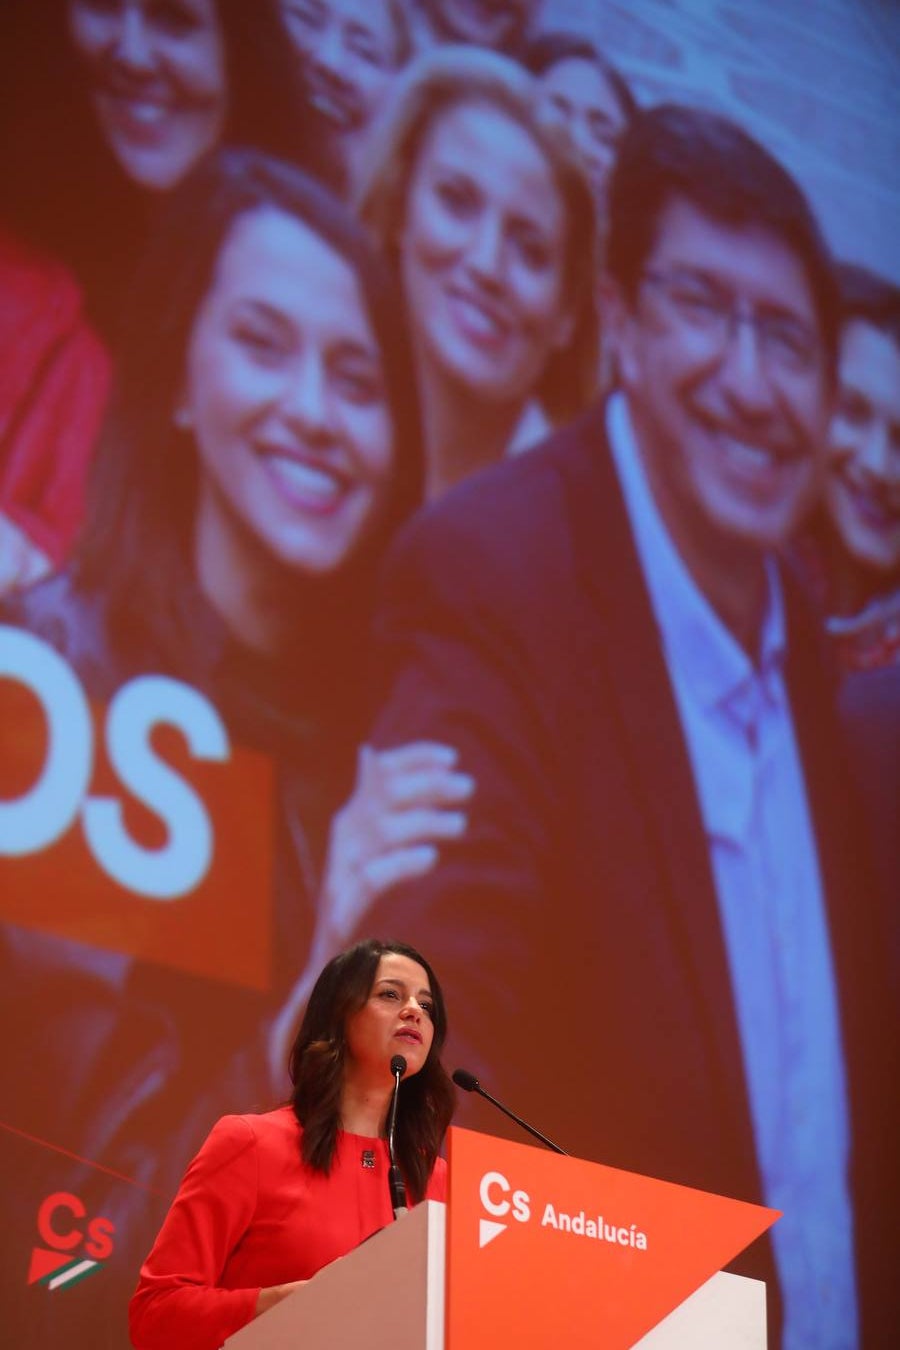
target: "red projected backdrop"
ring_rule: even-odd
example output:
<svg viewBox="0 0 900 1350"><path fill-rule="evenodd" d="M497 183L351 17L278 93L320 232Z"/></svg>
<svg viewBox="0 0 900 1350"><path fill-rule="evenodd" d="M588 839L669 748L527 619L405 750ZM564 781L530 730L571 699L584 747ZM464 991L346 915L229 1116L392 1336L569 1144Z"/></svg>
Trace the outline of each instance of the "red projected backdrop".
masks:
<svg viewBox="0 0 900 1350"><path fill-rule="evenodd" d="M574 1154L786 1210L742 1268L770 1280L770 1318L786 1344L875 1344L889 1307L890 1179L874 1169L894 1151L890 1093L898 957L896 813L900 810L900 206L895 181L899 26L883 7L828 0L810 33L806 6L460 0L15 0L2 16L4 204L0 213L0 791L0 1143L8 1183L0 1312L12 1346L122 1346L136 1275L187 1164L219 1115L267 1110L287 1096L286 1053L312 981L327 958L357 936L397 937L422 948L443 982L450 1015L450 1057ZM470 1098L457 1119L495 1133L513 1128Z"/></svg>

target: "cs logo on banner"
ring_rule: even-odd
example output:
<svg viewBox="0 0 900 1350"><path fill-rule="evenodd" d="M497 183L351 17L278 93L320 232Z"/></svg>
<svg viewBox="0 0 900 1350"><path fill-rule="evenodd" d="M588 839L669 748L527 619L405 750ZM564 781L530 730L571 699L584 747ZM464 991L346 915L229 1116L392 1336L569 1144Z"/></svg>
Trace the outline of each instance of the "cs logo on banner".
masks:
<svg viewBox="0 0 900 1350"><path fill-rule="evenodd" d="M479 1226L479 1247L485 1246L506 1230L509 1224L496 1221L507 1216L519 1222L527 1222L530 1217L530 1197L525 1191L512 1189L508 1180L499 1171L489 1171L482 1176L479 1187L479 1195L483 1208L495 1218L491 1219L481 1218Z"/></svg>

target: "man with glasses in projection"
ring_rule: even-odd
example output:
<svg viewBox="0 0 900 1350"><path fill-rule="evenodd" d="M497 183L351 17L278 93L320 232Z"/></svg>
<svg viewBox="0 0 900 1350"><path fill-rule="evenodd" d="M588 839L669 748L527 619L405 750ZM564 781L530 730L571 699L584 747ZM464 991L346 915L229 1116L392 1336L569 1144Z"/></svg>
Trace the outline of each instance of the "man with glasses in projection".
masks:
<svg viewBox="0 0 900 1350"><path fill-rule="evenodd" d="M400 928L439 952L468 1052L493 1089L573 1151L614 1165L779 1207L786 1217L736 1267L768 1279L772 1340L790 1348L877 1345L886 1308L893 1158L891 1035L874 894L857 836L820 632L775 557L814 501L833 387L837 316L830 260L807 202L782 166L732 122L671 104L640 113L623 139L611 186L606 316L616 349L617 387L604 405L528 456L471 480L415 522L393 554L379 619L391 681L374 740L384 747L417 737L451 744L476 784L463 839L443 845L432 872L386 896L365 918L366 931Z"/></svg>

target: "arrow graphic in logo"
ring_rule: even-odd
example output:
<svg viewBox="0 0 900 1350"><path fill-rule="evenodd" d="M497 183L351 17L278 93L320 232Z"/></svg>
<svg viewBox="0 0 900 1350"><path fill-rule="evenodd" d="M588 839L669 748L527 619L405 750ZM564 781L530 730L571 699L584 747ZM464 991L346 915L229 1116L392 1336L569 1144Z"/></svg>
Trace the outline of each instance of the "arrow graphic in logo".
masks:
<svg viewBox="0 0 900 1350"><path fill-rule="evenodd" d="M32 1249L27 1284L38 1282L45 1284L52 1291L64 1285L77 1282L101 1267L97 1261L80 1258L74 1258L66 1254L55 1253L46 1249L36 1247Z"/></svg>
<svg viewBox="0 0 900 1350"><path fill-rule="evenodd" d="M482 1248L495 1239L501 1233L506 1230L507 1225L505 1224L482 1218L479 1223L479 1247Z"/></svg>

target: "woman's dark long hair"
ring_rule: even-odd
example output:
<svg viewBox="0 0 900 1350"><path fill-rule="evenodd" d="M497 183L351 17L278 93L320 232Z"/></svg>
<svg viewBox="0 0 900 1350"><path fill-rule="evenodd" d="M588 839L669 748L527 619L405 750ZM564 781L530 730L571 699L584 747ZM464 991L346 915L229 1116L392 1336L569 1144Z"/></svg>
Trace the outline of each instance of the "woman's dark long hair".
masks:
<svg viewBox="0 0 900 1350"><path fill-rule="evenodd" d="M0 74L3 92L0 120L0 174L3 184L3 214L9 229L68 265L85 290L89 311L104 332L109 332L136 259L165 193L148 190L133 183L114 157L95 119L76 52L68 36L67 0L5 0L0 7ZM302 76L290 52L276 0L214 0L223 42L228 91L222 145L247 145L291 161L339 190L338 157L329 151L328 129L305 95Z"/></svg>
<svg viewBox="0 0 900 1350"><path fill-rule="evenodd" d="M381 956L397 953L421 965L427 973L433 1000L433 1041L423 1069L401 1082L396 1134L396 1155L413 1198L421 1201L455 1106L455 1091L440 1059L447 1032L446 1008L440 985L432 968L419 952L401 941L370 939L360 942L332 959L323 969L316 982L291 1051L289 1067L293 1089L290 1103L303 1129L302 1159L314 1169L327 1173L332 1164L340 1122L340 1104L345 1068L347 1019L362 1008L371 993Z"/></svg>
<svg viewBox="0 0 900 1350"><path fill-rule="evenodd" d="M172 195L130 296L122 302L125 318L112 403L89 486L87 518L74 557L75 582L86 589L101 587L107 596L111 639L124 653L135 646L135 625L169 648L176 644L185 618L180 602L192 579L189 571L198 479L196 450L191 435L175 429L173 417L184 375L185 358L196 313L212 282L216 261L235 221L246 213L267 207L282 211L302 222L345 260L355 275L380 350L393 429L394 464L393 489L388 507L376 529L333 577L297 578L298 626L307 614L319 614L324 624L351 626L353 613L368 605L376 566L389 536L420 500L422 471L420 427L409 342L392 272L346 207L322 186L292 166L250 149L229 149L213 154Z"/></svg>

